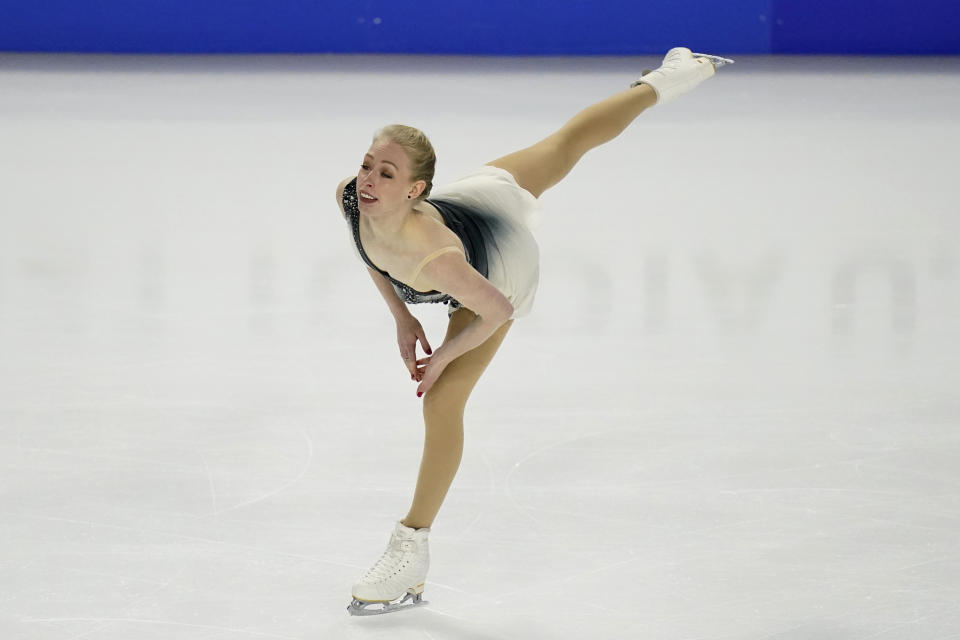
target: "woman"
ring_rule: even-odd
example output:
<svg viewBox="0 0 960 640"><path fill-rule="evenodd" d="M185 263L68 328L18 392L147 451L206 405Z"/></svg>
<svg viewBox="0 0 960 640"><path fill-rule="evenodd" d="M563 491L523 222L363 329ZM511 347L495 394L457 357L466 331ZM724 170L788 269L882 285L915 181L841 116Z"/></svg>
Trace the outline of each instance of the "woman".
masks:
<svg viewBox="0 0 960 640"><path fill-rule="evenodd" d="M502 342L514 319L529 313L538 282L538 249L531 232L537 213L537 198L566 175L585 152L618 136L645 108L672 100L714 74L715 67L732 61L676 48L668 52L660 68L641 77L631 87L583 110L554 134L534 145L496 160L431 195L435 155L427 138L416 129L395 124L377 132L356 176L339 183L336 198L352 228L356 247L396 321L399 352L424 401L425 445L414 497L408 516L397 523L384 556L353 586L351 614L381 613L420 603L428 564L427 535L460 463L463 441L463 411L468 396ZM449 324L443 344L434 353L420 323L408 310L405 303L442 302L449 304ZM418 340L427 355L419 360L415 353Z"/></svg>

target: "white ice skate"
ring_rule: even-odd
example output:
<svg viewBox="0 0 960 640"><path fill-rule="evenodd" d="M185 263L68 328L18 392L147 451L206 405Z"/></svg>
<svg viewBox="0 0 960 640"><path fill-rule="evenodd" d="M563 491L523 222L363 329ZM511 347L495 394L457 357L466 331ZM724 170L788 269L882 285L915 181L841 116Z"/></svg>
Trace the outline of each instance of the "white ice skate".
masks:
<svg viewBox="0 0 960 640"><path fill-rule="evenodd" d="M422 597L429 561L428 540L429 528L412 529L398 522L382 557L352 588L353 600L347 608L351 615L371 615L387 613L426 604Z"/></svg>
<svg viewBox="0 0 960 640"><path fill-rule="evenodd" d="M694 88L706 79L714 75L716 68L728 64L733 64L733 60L712 55L693 53L687 48L678 47L670 50L665 56L661 67L652 71L647 71L630 86L634 87L640 84L646 84L652 87L658 96L658 105L670 102Z"/></svg>

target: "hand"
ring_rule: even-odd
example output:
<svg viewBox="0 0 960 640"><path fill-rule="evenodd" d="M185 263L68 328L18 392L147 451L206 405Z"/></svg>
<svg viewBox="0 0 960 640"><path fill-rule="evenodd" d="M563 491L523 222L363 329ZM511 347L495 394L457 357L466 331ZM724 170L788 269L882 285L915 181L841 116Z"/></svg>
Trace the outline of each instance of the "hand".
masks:
<svg viewBox="0 0 960 640"><path fill-rule="evenodd" d="M426 394L443 372L448 363L435 356L430 356L416 361L417 369L414 379L420 382L417 390L417 396L420 397Z"/></svg>
<svg viewBox="0 0 960 640"><path fill-rule="evenodd" d="M401 357L410 374L412 380L416 380L417 370L416 343L419 339L425 353L429 355L432 351L421 324L413 315L407 315L396 320L397 332L397 340Z"/></svg>

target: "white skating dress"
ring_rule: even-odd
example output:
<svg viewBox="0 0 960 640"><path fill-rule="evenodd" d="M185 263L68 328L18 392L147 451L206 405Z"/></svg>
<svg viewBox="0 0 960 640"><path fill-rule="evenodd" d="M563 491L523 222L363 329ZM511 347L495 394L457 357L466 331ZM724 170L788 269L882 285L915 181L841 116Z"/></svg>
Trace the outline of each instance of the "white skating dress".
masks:
<svg viewBox="0 0 960 640"><path fill-rule="evenodd" d="M485 166L433 191L426 201L439 211L446 226L461 239L468 263L491 282L514 306L513 319L530 313L539 281L539 249L532 233L539 220L539 203L531 193L520 187L510 173L497 167ZM366 264L389 279L400 298L408 303L438 302L448 304L452 313L461 303L440 291L421 292L394 278L371 261L363 249L359 233L359 216L355 179L343 189L343 208L351 225L355 244L360 257Z"/></svg>

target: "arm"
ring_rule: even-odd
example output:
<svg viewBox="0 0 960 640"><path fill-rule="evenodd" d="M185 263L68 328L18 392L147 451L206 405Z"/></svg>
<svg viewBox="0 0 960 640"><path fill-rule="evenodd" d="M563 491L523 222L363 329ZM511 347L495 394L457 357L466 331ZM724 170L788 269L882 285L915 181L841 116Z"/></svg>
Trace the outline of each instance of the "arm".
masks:
<svg viewBox="0 0 960 640"><path fill-rule="evenodd" d="M379 273L368 267L368 271L375 285L384 299L396 322L398 346L403 360L413 380L416 375L416 342L419 340L425 352L430 355L432 351L420 322L410 313L405 304L398 296L391 283ZM346 216L343 206L343 192L345 187L354 177L349 177L339 183L336 190L336 200L342 214Z"/></svg>
<svg viewBox="0 0 960 640"><path fill-rule="evenodd" d="M432 351L421 324L417 318L410 313L406 305L397 294L390 282L379 273L368 267L368 271L381 295L387 304L396 322L397 340L401 357L410 374L412 379L416 379L417 367L416 342L419 340L425 353L430 355Z"/></svg>
<svg viewBox="0 0 960 640"><path fill-rule="evenodd" d="M367 267L369 273L394 318L398 323L413 315L409 311L406 305L397 294L392 284L384 277L379 273L372 269Z"/></svg>
<svg viewBox="0 0 960 640"><path fill-rule="evenodd" d="M444 342L430 358L423 359L418 363L426 365L420 372L422 379L418 395L426 392L448 364L461 355L481 345L512 316L514 309L512 304L498 289L466 262L461 253L445 253L429 263L414 284L421 290L429 288L447 293L457 300L466 308L474 312L476 316L461 332Z"/></svg>

